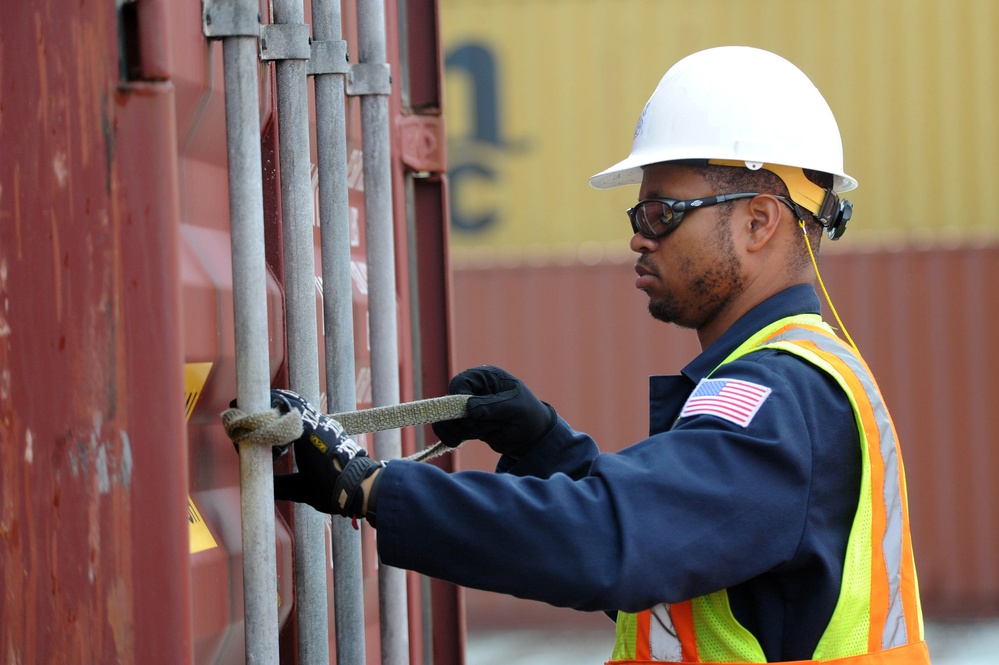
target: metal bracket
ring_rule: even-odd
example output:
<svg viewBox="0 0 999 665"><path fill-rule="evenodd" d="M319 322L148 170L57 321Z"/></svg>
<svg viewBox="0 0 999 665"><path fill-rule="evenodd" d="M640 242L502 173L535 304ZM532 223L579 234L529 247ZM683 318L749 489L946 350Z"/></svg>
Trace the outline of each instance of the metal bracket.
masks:
<svg viewBox="0 0 999 665"><path fill-rule="evenodd" d="M446 169L446 137L442 118L438 115L401 115L396 123L398 130L401 161L413 172L422 174L443 173Z"/></svg>
<svg viewBox="0 0 999 665"><path fill-rule="evenodd" d="M305 24L284 24L279 23L262 25L259 29L260 45L260 59L264 61L287 60L308 60L311 56L311 46L310 27Z"/></svg>
<svg viewBox="0 0 999 665"><path fill-rule="evenodd" d="M390 68L387 63L358 63L350 66L346 79L346 94L350 96L379 95L389 95L391 91L391 79Z"/></svg>
<svg viewBox="0 0 999 665"><path fill-rule="evenodd" d="M254 0L203 0L203 34L210 39L241 36L259 37L261 19L258 2Z"/></svg>
<svg viewBox="0 0 999 665"><path fill-rule="evenodd" d="M336 74L346 74L350 69L347 42L342 40L327 40L323 41L313 41L311 45L311 56L308 66L308 75Z"/></svg>

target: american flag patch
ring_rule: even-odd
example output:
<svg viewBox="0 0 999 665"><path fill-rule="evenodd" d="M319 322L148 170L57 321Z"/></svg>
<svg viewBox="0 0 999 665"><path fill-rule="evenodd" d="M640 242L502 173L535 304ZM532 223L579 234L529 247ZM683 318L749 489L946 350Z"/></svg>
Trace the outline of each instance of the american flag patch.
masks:
<svg viewBox="0 0 999 665"><path fill-rule="evenodd" d="M735 423L744 428L748 427L753 418L772 391L770 388L750 382L736 379L702 379L684 405L679 417L683 418L698 415L713 415Z"/></svg>

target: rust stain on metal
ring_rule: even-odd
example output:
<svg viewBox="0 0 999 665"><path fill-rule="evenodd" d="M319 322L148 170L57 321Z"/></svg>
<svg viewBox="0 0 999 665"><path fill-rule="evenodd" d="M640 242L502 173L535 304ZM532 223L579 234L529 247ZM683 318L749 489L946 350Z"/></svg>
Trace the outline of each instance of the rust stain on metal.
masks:
<svg viewBox="0 0 999 665"><path fill-rule="evenodd" d="M108 592L108 621L110 625L115 645L115 651L120 663L134 663L134 633L132 621L133 611L133 603L130 582L119 576L112 583Z"/></svg>
<svg viewBox="0 0 999 665"><path fill-rule="evenodd" d="M0 572L0 652L6 662L134 662L136 645L133 569L132 477L134 469L125 388L122 292L124 260L118 199L114 107L103 103L113 94L115 78L106 71L114 53L114 11L82 6L71 22L60 16L63 3L48 3L4 21L0 43L0 64L16 53L29 53L27 67L4 71L3 141L15 157L0 167L0 194L5 212L0 229ZM13 118L21 128L37 124L37 131L11 131Z"/></svg>
<svg viewBox="0 0 999 665"><path fill-rule="evenodd" d="M22 613L26 600L23 592L27 570L18 564L24 560L20 506L24 497L21 480L25 465L21 464L18 453L17 437L18 421L13 398L11 370L10 330L5 320L9 312L8 273L6 255L0 255L0 301L2 308L0 315L6 330L0 335L0 546L0 568L3 579L3 596L0 600L0 627L8 634L24 635L26 618Z"/></svg>
<svg viewBox="0 0 999 665"><path fill-rule="evenodd" d="M50 231L50 237L52 250L53 288L54 286L53 303L55 310L57 323L62 320L62 270L64 261L61 250L59 234L59 228L57 222L55 209L49 211ZM68 265L68 257L65 260Z"/></svg>
<svg viewBox="0 0 999 665"><path fill-rule="evenodd" d="M102 64L96 56L101 53L102 43L98 25L88 21L74 21L71 27L71 41L73 53L77 60L73 78L75 86L77 119L79 128L99 126L102 113L102 99L95 92L106 86L105 73L102 68ZM81 136L78 142L81 163L84 168L88 167L90 162L91 138Z"/></svg>
<svg viewBox="0 0 999 665"><path fill-rule="evenodd" d="M20 261L23 257L23 251L21 231L21 223L20 164L15 164L14 169L14 190L13 194L14 202L14 216L15 242L17 249L17 260Z"/></svg>
<svg viewBox="0 0 999 665"><path fill-rule="evenodd" d="M38 68L38 120L43 131L48 129L48 93L50 89L48 78L47 51L43 18L40 12L36 11L34 19L35 29L35 43L36 61Z"/></svg>

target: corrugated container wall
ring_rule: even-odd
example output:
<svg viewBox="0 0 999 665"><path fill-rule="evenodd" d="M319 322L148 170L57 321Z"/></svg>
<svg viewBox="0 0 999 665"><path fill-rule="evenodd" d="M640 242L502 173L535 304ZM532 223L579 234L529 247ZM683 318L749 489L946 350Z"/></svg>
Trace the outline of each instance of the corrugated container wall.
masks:
<svg viewBox="0 0 999 665"><path fill-rule="evenodd" d="M837 117L844 142L846 170L861 183L849 196L857 206L844 240L823 243L823 270L835 303L883 386L904 447L917 560L927 615L999 615L999 541L995 526L998 422L993 412L999 396L999 360L990 343L998 331L990 309L996 298L999 221L992 198L999 175L999 53L992 34L999 23L999 4L985 0L853 0L802 2L798 0L442 0L449 130L457 360L458 368L486 362L506 366L609 450L642 438L647 426L647 375L676 371L699 351L691 334L650 320L644 295L634 291L625 211L636 199L634 186L603 192L587 187L587 178L627 155L637 115L667 67L688 53L721 44L744 44L773 50L798 64L822 91ZM539 609L486 594L469 593L470 625L515 624ZM494 461L485 450L462 452L464 464L489 469ZM548 612L552 621L583 620ZM757 103L789 103L776 95Z"/></svg>
<svg viewBox="0 0 999 665"><path fill-rule="evenodd" d="M163 0L100 3L54 0L5 6L0 25L0 656L4 663L129 663L222 665L245 662L240 460L218 417L237 393L229 169L226 86L222 41L205 39L210 3ZM436 0L407 0L408 16L397 3L385 3L386 56L394 76L388 104L394 225L398 297L401 400L444 393L448 376L445 167ZM286 285L293 266L284 266L280 177L290 183L293 169L280 170L275 64L252 61L249 78L259 81L259 104L260 136L249 137L263 177L262 209L243 213L262 216L266 278L267 364L273 386L287 386ZM346 115L347 183L348 214L335 222L349 228L354 362L334 378L355 386L358 407L372 405L364 183L364 148L359 97L351 94L343 108L309 108L312 114ZM408 619L411 662L462 663L462 598L456 587L409 574ZM276 570L265 572L277 611L282 662L299 662L291 504L280 502L274 506ZM378 574L373 532L363 531L364 641L369 662L379 662ZM271 23L274 2L215 3L222 29L239 30L243 44L253 40L257 22ZM318 211L313 226L306 206L305 233L312 233L317 273L305 276L307 308L314 276L317 326L323 333ZM337 659L330 530L325 531L325 567L331 660ZM343 0L343 31L349 52L358 60L358 2ZM318 197L318 160L314 137L310 154L299 152L314 199ZM412 453L418 435L410 428L402 443Z"/></svg>

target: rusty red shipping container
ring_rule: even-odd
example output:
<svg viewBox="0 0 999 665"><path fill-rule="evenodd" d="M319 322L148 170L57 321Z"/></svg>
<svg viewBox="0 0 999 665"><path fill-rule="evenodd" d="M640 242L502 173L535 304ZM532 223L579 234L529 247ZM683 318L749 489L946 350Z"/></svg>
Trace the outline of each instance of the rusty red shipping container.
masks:
<svg viewBox="0 0 999 665"><path fill-rule="evenodd" d="M204 39L200 2L83 3L51 0L6 11L0 28L0 484L0 650L6 663L235 663L244 661L238 460L217 416L235 394L232 294L221 44ZM394 76L390 102L403 400L444 393L449 373L447 242L437 0L410 0L404 17L395 3L386 3L389 58ZM271 375L278 385L285 380L281 239L273 65L261 65L260 77ZM413 662L461 663L463 658L462 596L455 587L410 576L410 644ZM362 161L358 100L347 103L353 242L356 378L359 407L371 404L367 335ZM295 662L291 511L281 511L275 520L282 660ZM364 569L368 659L378 661L377 575L372 534L366 530ZM350 51L356 52L356 7L344 1L344 30ZM407 431L403 448L413 450L422 432ZM260 14L267 23L271 6L260 0ZM331 625L333 601L332 574L328 571Z"/></svg>
<svg viewBox="0 0 999 665"><path fill-rule="evenodd" d="M843 322L867 359L884 393L900 437L908 482L913 538L924 609L928 617L999 616L999 525L996 514L999 503L999 451L994 443L999 440L999 322L991 309L999 299L999 246L974 247L879 250L827 254L821 264L823 275ZM653 321L646 310L647 297L634 289L633 262L455 269L454 292L457 366L496 363L521 377L575 427L592 435L605 451L617 450L645 437L648 423L648 375L678 372L699 350L694 333ZM468 592L469 625L516 625L526 617L558 623L573 621L564 611L476 592ZM464 467L492 469L496 458L485 446L463 448L461 453Z"/></svg>

